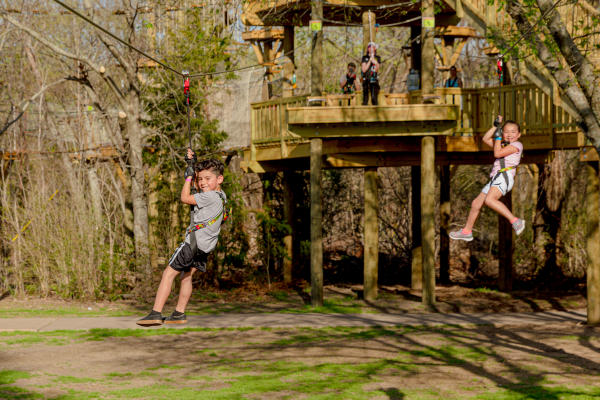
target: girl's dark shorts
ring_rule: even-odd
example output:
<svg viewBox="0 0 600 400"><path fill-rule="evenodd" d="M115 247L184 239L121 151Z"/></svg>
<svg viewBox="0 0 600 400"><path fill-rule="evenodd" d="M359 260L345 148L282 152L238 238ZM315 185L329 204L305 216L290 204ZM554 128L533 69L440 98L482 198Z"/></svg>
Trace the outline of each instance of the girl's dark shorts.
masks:
<svg viewBox="0 0 600 400"><path fill-rule="evenodd" d="M197 269L202 272L206 272L206 267L208 256L208 254L199 249L194 252L189 244L183 241L178 247L169 260L169 266L178 271L182 272L186 272L190 271L192 267Z"/></svg>

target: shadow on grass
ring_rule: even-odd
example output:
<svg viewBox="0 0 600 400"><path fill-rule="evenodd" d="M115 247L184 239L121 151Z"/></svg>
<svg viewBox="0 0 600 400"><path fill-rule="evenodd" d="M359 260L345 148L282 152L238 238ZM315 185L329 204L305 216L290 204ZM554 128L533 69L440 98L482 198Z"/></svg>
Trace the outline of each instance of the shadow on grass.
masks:
<svg viewBox="0 0 600 400"><path fill-rule="evenodd" d="M329 374L328 379L356 382L358 388L368 383L372 386L384 376L392 376L396 379L430 373L430 369L458 368L462 377L466 377L464 390L470 390L470 397L476 393L468 388L471 377L481 378L486 384L485 390L471 398L478 399L525 399L556 400L566 398L600 398L600 387L579 387L572 384L557 386L552 378L568 370L568 376L575 377L573 382L587 381L587 377L600 375L600 364L594 359L544 343L544 336L526 335L515 330L491 325L477 325L470 327L445 325L436 327L394 327L306 329L298 334L287 332L288 336L270 344L246 347L238 365L251 366L253 371L259 371L269 364L286 362L286 355L294 348L296 367L279 369L278 379L293 383L299 370L309 369ZM381 388L370 390L384 393L391 399L402 399L416 392L389 386L387 381ZM352 368L341 366L336 370L328 360L338 358L342 349L353 356ZM438 382L430 381L429 390L433 397L444 396L443 390L437 388ZM437 338L445 340L442 344L421 339L422 335L435 333ZM590 347L589 336L599 336L597 332L582 332L582 336L587 339L586 347ZM382 349L391 354L385 358L374 358L368 354L381 353ZM314 366L315 354L324 361ZM222 365L222 360L215 360L215 365ZM235 365L237 361L230 361L229 366ZM597 353L598 347L591 346Z"/></svg>

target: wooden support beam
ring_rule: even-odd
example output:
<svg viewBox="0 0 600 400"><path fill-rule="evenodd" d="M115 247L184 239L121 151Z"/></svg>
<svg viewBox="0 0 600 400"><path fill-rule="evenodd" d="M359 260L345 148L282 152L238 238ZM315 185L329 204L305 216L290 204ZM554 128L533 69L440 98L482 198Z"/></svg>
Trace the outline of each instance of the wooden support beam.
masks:
<svg viewBox="0 0 600 400"><path fill-rule="evenodd" d="M431 136L422 137L421 182L421 219L422 241L422 266L423 278L422 303L426 306L432 308L435 303L435 199L435 138Z"/></svg>
<svg viewBox="0 0 600 400"><path fill-rule="evenodd" d="M450 227L450 215L451 211L450 192L450 165L441 165L439 168L440 190L440 204L439 208L440 216L440 227L439 231L440 243L439 255L440 259L440 282L444 284L450 283L449 268L449 239L448 235Z"/></svg>
<svg viewBox="0 0 600 400"><path fill-rule="evenodd" d="M378 181L377 168L366 168L364 172L364 270L364 300L372 301L377 298L378 286L378 229L379 225L378 220Z"/></svg>
<svg viewBox="0 0 600 400"><path fill-rule="evenodd" d="M256 29L248 31L242 32L242 39L246 41L259 41L272 40L283 39L285 34L283 28L276 28L268 27L264 29Z"/></svg>
<svg viewBox="0 0 600 400"><path fill-rule="evenodd" d="M251 44L254 52L256 56L258 64L264 64L265 61L262 48L261 47L259 42L257 42L253 41Z"/></svg>
<svg viewBox="0 0 600 400"><path fill-rule="evenodd" d="M286 252L286 256L283 261L283 283L288 285L292 283L292 269L294 257L293 251L294 225L294 207L295 203L294 198L294 187L293 180L295 175L294 172L285 171L283 175L284 197L284 222L289 225L292 230L284 236L283 241Z"/></svg>
<svg viewBox="0 0 600 400"><path fill-rule="evenodd" d="M410 26L411 48L411 68L417 71L421 71L421 56L422 50L420 41L416 39L421 36L422 29L421 26Z"/></svg>
<svg viewBox="0 0 600 400"><path fill-rule="evenodd" d="M321 190L322 144L322 139L314 138L311 141L310 164L310 181L311 203L311 218L310 222L311 226L311 302L313 306L323 306L323 254L322 231L322 199Z"/></svg>
<svg viewBox="0 0 600 400"><path fill-rule="evenodd" d="M423 286L422 259L421 209L421 169L420 165L415 165L411 167L411 193L412 231L412 250L411 273L411 289L416 290L422 290Z"/></svg>
<svg viewBox="0 0 600 400"><path fill-rule="evenodd" d="M434 39L435 33L434 26L430 26L427 24L431 21L435 21L434 12L434 4L433 0L422 0L422 28L421 41L422 45L421 64L421 86L423 95L428 95L433 94L434 78Z"/></svg>
<svg viewBox="0 0 600 400"><path fill-rule="evenodd" d="M508 292L512 290L513 282L513 264L512 260L513 250L513 230L511 225L505 217L498 215L498 229L499 275L498 286L501 291ZM512 209L512 190L500 199L509 209Z"/></svg>
<svg viewBox="0 0 600 400"><path fill-rule="evenodd" d="M588 261L587 270L587 323L590 325L600 325L600 241L599 222L600 194L598 170L598 162L593 163L588 163L587 168L588 177L585 202L587 214L586 245L586 249Z"/></svg>
<svg viewBox="0 0 600 400"><path fill-rule="evenodd" d="M262 100L265 101L270 100L273 94L271 82L273 79L273 75L272 66L267 65L265 69L265 79L263 80L262 95ZM265 41L263 44L263 51L264 63L272 62L274 58L274 49L272 41Z"/></svg>
<svg viewBox="0 0 600 400"><path fill-rule="evenodd" d="M283 97L290 97L294 95L294 90L292 82L292 78L295 71L294 37L294 26L284 26L283 51L283 70L284 74L283 78Z"/></svg>
<svg viewBox="0 0 600 400"><path fill-rule="evenodd" d="M462 38L464 39L461 39L456 47L452 56L449 65L453 67L456 63L463 49L467 42L467 38Z"/></svg>
<svg viewBox="0 0 600 400"><path fill-rule="evenodd" d="M323 43L323 31L321 30L313 32L312 38L311 65L311 96L321 96L323 89L323 65L322 61ZM323 20L323 0L311 0L311 19L321 21Z"/></svg>

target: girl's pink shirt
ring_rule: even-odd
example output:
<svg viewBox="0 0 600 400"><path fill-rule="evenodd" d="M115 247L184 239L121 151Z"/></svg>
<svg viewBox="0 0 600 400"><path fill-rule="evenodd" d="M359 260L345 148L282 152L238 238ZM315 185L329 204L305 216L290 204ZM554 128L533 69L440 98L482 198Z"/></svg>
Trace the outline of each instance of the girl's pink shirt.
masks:
<svg viewBox="0 0 600 400"><path fill-rule="evenodd" d="M504 157L505 163L505 167L517 166L519 165L523 150L523 146L521 142L517 141L508 144L515 147L518 151L509 155ZM493 165L492 172L491 170L490 177L492 178L496 175L501 168L500 165L500 159L496 159ZM512 169L506 172L514 177L516 174L516 169Z"/></svg>

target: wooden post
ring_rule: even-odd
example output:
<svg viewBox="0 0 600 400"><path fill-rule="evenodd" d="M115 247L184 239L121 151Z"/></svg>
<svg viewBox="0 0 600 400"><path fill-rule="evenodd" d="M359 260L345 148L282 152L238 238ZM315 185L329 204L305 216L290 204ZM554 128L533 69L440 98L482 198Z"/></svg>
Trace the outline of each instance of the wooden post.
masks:
<svg viewBox="0 0 600 400"><path fill-rule="evenodd" d="M322 57L323 35L323 30L312 32L313 43L312 41L311 64L311 96L321 96L323 87L323 72ZM323 19L323 0L311 0L311 19L322 21Z"/></svg>
<svg viewBox="0 0 600 400"><path fill-rule="evenodd" d="M416 290L422 290L422 252L421 229L421 170L420 166L411 166L411 197L412 219L412 225L411 229L412 235L412 251L411 274L411 289Z"/></svg>
<svg viewBox="0 0 600 400"><path fill-rule="evenodd" d="M286 171L283 176L284 194L284 220L291 227L291 232L283 237L283 241L287 256L283 261L283 278L284 284L291 284L292 280L292 269L294 256L293 251L294 223L294 189L293 182L294 172Z"/></svg>
<svg viewBox="0 0 600 400"><path fill-rule="evenodd" d="M586 230L586 250L588 259L587 274L587 321L588 325L596 325L600 324L600 245L599 218L600 196L599 189L598 162L594 163L588 163L587 169L588 175L588 181L586 193L587 229Z"/></svg>
<svg viewBox="0 0 600 400"><path fill-rule="evenodd" d="M512 290L513 278L513 266L512 262L513 244L513 230L511 225L505 217L499 215L498 231L499 271L499 279L498 284L499 290L507 292ZM512 190L500 199L509 209L512 209Z"/></svg>
<svg viewBox="0 0 600 400"><path fill-rule="evenodd" d="M369 42L376 42L376 38L375 25L376 17L374 12L367 8L362 14L363 34L363 54L367 54L366 53L367 46Z"/></svg>
<svg viewBox="0 0 600 400"><path fill-rule="evenodd" d="M364 177L364 275L364 299L373 301L377 298L378 282L378 194L377 180L378 182L377 168L365 168Z"/></svg>
<svg viewBox="0 0 600 400"><path fill-rule="evenodd" d="M271 99L272 95L273 95L272 90L273 71L271 66L266 66L264 79L263 82L262 97L264 101ZM263 42L263 47L264 61L269 63L273 61L274 55L273 42L269 40Z"/></svg>
<svg viewBox="0 0 600 400"><path fill-rule="evenodd" d="M434 75L434 27L428 26L429 21L434 21L434 4L433 0L422 0L422 28L421 41L422 45L421 64L421 86L423 95L429 95L433 93Z"/></svg>
<svg viewBox="0 0 600 400"><path fill-rule="evenodd" d="M284 26L283 53L284 51L283 66L284 75L283 84L283 97L289 97L293 96L294 92L291 81L295 70L294 38L294 26Z"/></svg>
<svg viewBox="0 0 600 400"><path fill-rule="evenodd" d="M411 69L414 69L420 72L421 68L421 58L422 50L420 41L416 39L421 36L422 31L421 26L410 26L411 48Z"/></svg>
<svg viewBox="0 0 600 400"><path fill-rule="evenodd" d="M439 231L440 239L440 248L439 252L440 262L440 282L446 284L450 283L449 268L449 239L448 235L450 220L451 205L450 200L450 165L441 165L439 177L440 181L440 227Z"/></svg>
<svg viewBox="0 0 600 400"><path fill-rule="evenodd" d="M428 136L422 138L421 159L421 219L422 241L422 260L423 280L422 303L431 308L435 303L435 195L435 141L434 137Z"/></svg>
<svg viewBox="0 0 600 400"><path fill-rule="evenodd" d="M454 50L454 45L455 39L452 37L446 37L442 36L443 52L443 65L448 67L452 66L452 61ZM448 72L447 78L450 78L449 71Z"/></svg>
<svg viewBox="0 0 600 400"><path fill-rule="evenodd" d="M322 225L321 183L322 153L322 139L318 138L312 138L310 144L310 180L311 202L311 300L313 306L322 306L323 302L323 262Z"/></svg>

